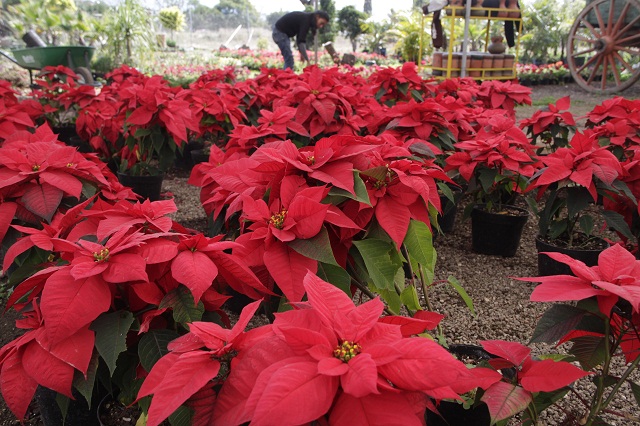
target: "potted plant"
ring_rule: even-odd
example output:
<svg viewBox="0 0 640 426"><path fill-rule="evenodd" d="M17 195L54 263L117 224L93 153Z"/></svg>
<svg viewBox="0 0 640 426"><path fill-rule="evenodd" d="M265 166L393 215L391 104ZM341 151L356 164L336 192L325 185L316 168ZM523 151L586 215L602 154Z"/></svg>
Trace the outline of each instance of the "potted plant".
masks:
<svg viewBox="0 0 640 426"><path fill-rule="evenodd" d="M124 139L124 146L120 155L121 160L118 176L122 183L131 187L142 196L156 201L159 197L163 174L169 167L173 166L177 153L188 139L187 130L198 131L198 123L191 111L189 102L183 99L182 88L171 88L161 76L152 76L140 84L132 83L131 84L121 83L119 90L119 96L122 103L120 114L124 116L122 132Z"/></svg>
<svg viewBox="0 0 640 426"><path fill-rule="evenodd" d="M551 153L562 147L568 146L569 142L569 136L576 131L576 123L574 118L569 110L570 106L570 98L567 96L557 100L555 104L548 104L548 106L535 112L530 118L521 120L519 125L522 130L526 129L532 143L537 149L536 153L539 155Z"/></svg>
<svg viewBox="0 0 640 426"><path fill-rule="evenodd" d="M79 145L78 135L75 124L78 116L78 110L88 103L96 94L96 88L91 85L82 85L78 83L78 77L74 71L62 65L60 66L47 66L42 69L36 82L38 86L34 91L34 95L43 106L44 119L50 125L61 141L71 145Z"/></svg>
<svg viewBox="0 0 640 426"><path fill-rule="evenodd" d="M506 256L514 256L518 248L522 230L528 218L528 211L512 205L515 197L525 191L529 178L535 173L537 160L532 147L523 132L515 126L514 121L501 114L495 114L481 123L481 128L473 139L463 141L456 144L457 152L446 159L445 171L458 173L468 184L467 192L471 194L472 200L466 209L466 216L472 216L472 246L474 250L482 253Z"/></svg>
<svg viewBox="0 0 640 426"><path fill-rule="evenodd" d="M521 278L521 280L539 283L531 295L531 300L541 302L569 302L552 304L538 322L531 341L553 344L560 342L570 345L568 352L591 376L592 385L585 395L578 386L571 389L583 405L583 411L576 415L575 421L589 426L601 423L600 415L606 413L634 423L640 422L639 412L638 385L631 378L637 374L640 363L640 284L640 261L618 243L604 250L599 256L596 265L590 266L565 254L549 253L551 257L570 268L574 276L561 275ZM609 406L613 398L626 385L630 385L636 395L635 408L628 412ZM618 371L614 372L615 358L619 364ZM628 401L630 407L634 401Z"/></svg>
<svg viewBox="0 0 640 426"><path fill-rule="evenodd" d="M593 134L577 132L570 141L570 145L540 158L544 166L533 177L529 188L533 196L527 200L531 208L539 217L539 228L536 243L539 252L538 261L540 275L551 275L570 272L541 252L557 251L561 250L575 258L581 255L586 256L580 259L591 266L597 262L598 253L608 246L608 243L594 234L595 226L594 211L599 194L605 197L609 197L618 191L613 185L622 173L621 164L615 156L605 148L599 146ZM616 228L618 223L608 220L608 226Z"/></svg>

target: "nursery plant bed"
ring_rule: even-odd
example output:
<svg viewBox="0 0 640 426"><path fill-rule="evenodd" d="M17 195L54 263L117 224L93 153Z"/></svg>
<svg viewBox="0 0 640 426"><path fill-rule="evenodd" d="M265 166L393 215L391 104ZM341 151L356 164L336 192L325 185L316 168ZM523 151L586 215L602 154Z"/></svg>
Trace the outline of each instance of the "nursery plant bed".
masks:
<svg viewBox="0 0 640 426"><path fill-rule="evenodd" d="M529 297L536 284L514 280L510 277L536 276L537 271L535 241L538 225L533 217L525 226L520 248L513 258L503 258L478 254L471 252L470 221L463 221L459 211L456 227L452 233L439 237L435 244L438 256L437 279L445 279L449 276L455 276L474 301L477 316L473 317L465 307L463 301L448 287L435 287L430 294L433 310L445 315L443 325L446 336L451 343L462 343L477 344L478 340L505 339L527 343L537 320L546 309L546 304L529 302ZM200 204L198 188L187 185L188 174L182 171L171 172L167 176L162 190L172 195L179 209L174 216L175 220L189 227L203 232L207 232L207 219ZM606 98L585 95L572 87L572 112L578 117ZM20 333L14 327L14 313L4 314L0 322L0 338L4 344ZM551 96L554 100L564 94L562 87L551 86L547 89L534 89L533 99L539 101ZM0 401L0 426L20 424ZM559 424L565 415L559 411L549 411L543 424ZM517 109L518 118L529 117L533 111L545 105L540 103L526 111L523 106ZM30 426L41 424L37 418L37 407L32 408L29 419L23 424ZM534 347L537 353L552 349L539 344ZM588 387L588 381L578 382L577 387ZM616 401L613 408L625 408ZM632 400L634 396L626 395L627 400ZM637 96L637 92L631 92L630 97ZM572 413L574 406L570 405L568 409ZM573 98L574 91L579 101ZM615 421L620 426L625 422ZM263 321L267 320L263 317L259 317Z"/></svg>

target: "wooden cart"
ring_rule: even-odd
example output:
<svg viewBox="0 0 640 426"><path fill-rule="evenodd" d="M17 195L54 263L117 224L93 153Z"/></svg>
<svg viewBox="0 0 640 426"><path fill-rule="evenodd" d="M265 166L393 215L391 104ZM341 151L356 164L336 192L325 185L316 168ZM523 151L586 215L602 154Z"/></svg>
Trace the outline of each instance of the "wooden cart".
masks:
<svg viewBox="0 0 640 426"><path fill-rule="evenodd" d="M611 94L623 91L640 79L640 0L587 0L586 6L577 17L571 29L568 40L567 51L568 64L573 78L585 90L596 93Z"/></svg>

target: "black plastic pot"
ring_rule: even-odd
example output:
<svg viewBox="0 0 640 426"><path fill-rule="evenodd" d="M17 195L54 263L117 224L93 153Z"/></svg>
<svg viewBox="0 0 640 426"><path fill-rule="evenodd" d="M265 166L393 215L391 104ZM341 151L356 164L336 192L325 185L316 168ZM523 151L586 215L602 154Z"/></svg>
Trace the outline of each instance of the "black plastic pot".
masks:
<svg viewBox="0 0 640 426"><path fill-rule="evenodd" d="M543 240L538 236L536 239L536 246L538 253L538 276L561 275L574 275L568 265L557 261L542 253L545 252L556 252L564 254L583 262L588 266L595 266L598 262L598 255L610 245L605 240L596 237L602 247L601 249L584 250L573 248L564 248L553 245Z"/></svg>
<svg viewBox="0 0 640 426"><path fill-rule="evenodd" d="M438 214L437 218L441 233L447 234L453 232L455 225L455 220L457 212L457 202L460 197L462 190L458 187L452 187L451 189L454 195L454 202L444 195L440 195L441 208L443 213L442 215Z"/></svg>
<svg viewBox="0 0 640 426"><path fill-rule="evenodd" d="M190 152L191 158L193 165L200 164L198 163L208 162L209 158L209 154L204 152L205 151L201 149L197 149Z"/></svg>
<svg viewBox="0 0 640 426"><path fill-rule="evenodd" d="M58 140L68 145L72 145L73 141L71 140L74 138L79 138L75 125L69 125L67 126L56 126L52 127L52 132L58 135Z"/></svg>
<svg viewBox="0 0 640 426"><path fill-rule="evenodd" d="M483 402L473 407L466 409L461 403L446 401L442 401L436 406L439 414L427 409L425 413L425 418L427 426L487 426L491 425L491 417L487 405Z"/></svg>
<svg viewBox="0 0 640 426"><path fill-rule="evenodd" d="M425 413L425 418L427 426L489 426L491 423L491 417L487 406L483 401L469 408L466 408L458 402L442 401L437 406L438 414L427 409ZM480 346L464 344L452 344L446 349L451 353L455 355L465 363L469 360L480 362L488 360L496 357L489 353ZM516 374L515 367L511 369L504 369L500 371L506 378L513 379Z"/></svg>
<svg viewBox="0 0 640 426"><path fill-rule="evenodd" d="M39 410L42 423L45 426L60 426L64 424L66 426L99 426L97 414L98 401L93 398L92 406L90 409L83 396L74 389L72 393L75 399L69 401L66 416L63 423L62 413L56 400L57 393L55 391L39 386L35 395L35 400Z"/></svg>
<svg viewBox="0 0 640 426"><path fill-rule="evenodd" d="M472 222L472 249L477 253L507 257L513 257L516 253L520 243L523 229L528 219L529 215L528 211L524 209L512 206L507 207L506 213L495 213L484 210L484 206L475 206L471 214Z"/></svg>
<svg viewBox="0 0 640 426"><path fill-rule="evenodd" d="M117 176L120 183L131 188L137 194L143 198L152 201L156 201L160 199L162 183L164 176L162 174L158 175L144 176L135 176L119 172L118 171Z"/></svg>

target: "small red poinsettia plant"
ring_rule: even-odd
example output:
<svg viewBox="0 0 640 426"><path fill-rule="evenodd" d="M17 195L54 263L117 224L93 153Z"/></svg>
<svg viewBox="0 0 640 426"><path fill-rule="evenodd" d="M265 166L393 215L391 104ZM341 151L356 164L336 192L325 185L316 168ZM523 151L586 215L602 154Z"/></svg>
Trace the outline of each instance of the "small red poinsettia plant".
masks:
<svg viewBox="0 0 640 426"><path fill-rule="evenodd" d="M640 366L640 261L618 243L600 253L597 266L589 267L582 262L560 253L546 253L552 258L569 266L574 276L561 275L521 278L521 280L539 283L531 295L531 300L539 302L574 302L567 304L554 304L542 316L533 334L531 342L567 343L571 345L569 353L582 367L593 375L588 393L576 399L584 403L584 411L576 421L586 425L602 424L605 413L611 418L623 418L632 422L640 422L638 415L640 385L634 381ZM617 394L623 387L629 387L635 396L635 408L628 412L623 412L610 406ZM625 399L625 406L629 407L632 401ZM572 388L572 392L578 392L577 388Z"/></svg>
<svg viewBox="0 0 640 426"><path fill-rule="evenodd" d="M538 165L537 157L525 134L516 126L514 120L500 113L496 113L480 121L480 129L472 139L459 142L455 145L457 151L446 158L445 172L459 174L468 184L468 192L473 194L472 205L483 204L488 211L501 211L504 204L508 204L516 195L524 192L527 186L529 178L536 172Z"/></svg>
<svg viewBox="0 0 640 426"><path fill-rule="evenodd" d="M269 292L238 256L228 253L237 243L190 233L167 216L177 210L173 201L133 203L121 201L113 205L98 199L89 207L85 204L74 208L40 231L31 231L14 245L5 258L5 269L25 251L38 250L45 260L36 273L20 280L7 302L7 309L13 308L23 316L16 324L26 332L0 349L0 389L7 404L16 417L22 419L38 385L71 399L74 388L89 402L94 390L101 386L118 391L120 400L130 403L151 366L166 352L166 343L184 333L186 324L216 315L225 319L221 306L229 298L223 294L229 286L259 299Z"/></svg>
<svg viewBox="0 0 640 426"><path fill-rule="evenodd" d="M530 118L521 120L520 125L520 129L526 129L528 134L531 138L531 143L538 147L537 152L538 155L553 152L562 147L568 146L570 134L574 133L576 129L576 123L572 113L569 111L570 105L570 97L566 96L557 100L555 104L548 104L548 106L535 112Z"/></svg>
<svg viewBox="0 0 640 426"><path fill-rule="evenodd" d="M591 204L596 202L599 194L606 198L619 191L618 179L623 173L619 160L607 149L599 146L597 140L592 133L577 133L572 137L569 147L561 148L551 154L539 157L544 166L532 177L529 189L536 192L535 197L528 200L530 207L539 217L539 237L567 247L578 247L588 242L593 234L595 223L594 214L588 210ZM607 224L615 229L620 228L616 220L608 219ZM546 199L542 198L546 194Z"/></svg>
<svg viewBox="0 0 640 426"><path fill-rule="evenodd" d="M406 102L411 100L422 101L425 97L427 82L422 79L418 73L416 64L412 62L405 62L401 68L395 68L389 67L377 69L368 77L369 89L373 93L376 100L382 104L391 106L399 102Z"/></svg>
<svg viewBox="0 0 640 426"><path fill-rule="evenodd" d="M96 95L96 88L91 85L82 85L78 83L78 75L72 70L62 65L58 66L47 66L42 69L36 82L39 87L34 90L33 96L42 104L44 111L44 118L52 127L74 126L78 115L78 110L84 106L88 101Z"/></svg>
<svg viewBox="0 0 640 426"><path fill-rule="evenodd" d="M273 324L243 331L257 307L257 302L244 309L236 326L231 331L212 324L197 322L190 324L190 333L169 343L170 352L158 361L140 390L138 398L153 395L146 424L156 426L183 404L194 409L193 424L238 425L249 422L253 425L280 424L306 424L313 421L333 425L350 425L355 424L386 425L390 424L423 425L426 408L437 410L430 399L459 399L461 394L479 387L487 388L501 379L498 373L484 369L469 369L434 341L423 337L410 337L436 325L438 320L387 316L381 317L385 305L377 298L356 306L347 293L309 273L303 280L307 301L292 304L292 310L277 314Z"/></svg>

